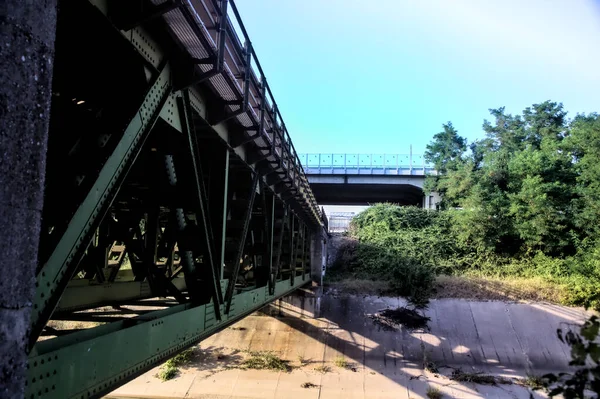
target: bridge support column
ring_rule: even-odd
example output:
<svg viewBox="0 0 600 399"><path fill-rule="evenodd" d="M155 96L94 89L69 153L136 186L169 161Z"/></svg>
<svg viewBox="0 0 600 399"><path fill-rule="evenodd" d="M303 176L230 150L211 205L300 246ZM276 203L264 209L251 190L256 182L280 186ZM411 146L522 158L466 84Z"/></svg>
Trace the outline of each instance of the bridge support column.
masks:
<svg viewBox="0 0 600 399"><path fill-rule="evenodd" d="M48 129L50 109L52 72L56 23L56 0L47 0L40 2L9 0L2 5L0 13L0 101L3 105L0 120L0 213L3 222L0 237L3 244L0 248L0 272L4 277L0 282L0 384L0 398L23 398L24 392L27 337L34 289L41 214L42 210Z"/></svg>
<svg viewBox="0 0 600 399"><path fill-rule="evenodd" d="M319 227L312 235L310 252L311 260L311 277L313 282L320 286L322 285L324 271L327 259L327 243L328 237L326 231Z"/></svg>
<svg viewBox="0 0 600 399"><path fill-rule="evenodd" d="M438 192L430 192L430 193L426 193L424 197L423 198L423 208L426 209L436 209L438 203L440 202L441 198Z"/></svg>

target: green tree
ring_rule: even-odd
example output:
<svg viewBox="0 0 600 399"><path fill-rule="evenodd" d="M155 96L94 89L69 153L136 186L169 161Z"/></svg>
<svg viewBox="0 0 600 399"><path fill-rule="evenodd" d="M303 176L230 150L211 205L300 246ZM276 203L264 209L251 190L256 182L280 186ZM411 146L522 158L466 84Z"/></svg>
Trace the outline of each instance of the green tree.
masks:
<svg viewBox="0 0 600 399"><path fill-rule="evenodd" d="M519 239L514 230L512 220L509 211L510 207L509 188L510 182L509 163L515 152L521 149L524 135L524 123L520 117L514 117L504 112L504 108L490 109L490 113L494 118L493 122L485 120L483 126L487 138L473 144L470 158L467 162L471 167L471 175L465 175L461 182L454 190L446 187L446 192L456 193L464 198L453 198L465 211L457 216L457 235L464 244L472 245L479 253L487 253L491 252L512 254L517 251L520 245ZM471 182L468 189L460 188L466 186L465 181ZM449 178L447 182L453 181Z"/></svg>
<svg viewBox="0 0 600 399"><path fill-rule="evenodd" d="M462 157L467 148L466 139L458 135L457 131L450 122L443 125L443 131L436 134L431 143L427 145L424 156L426 161L432 163L438 173L444 174L449 170L453 169L462 162Z"/></svg>
<svg viewBox="0 0 600 399"><path fill-rule="evenodd" d="M510 158L508 195L510 200L510 209L509 213L512 217L515 231L523 241L524 249L529 252L539 250L547 254L559 254L564 251L573 253L573 214L571 204L576 194L576 176L573 169L572 157L565 151L562 141L569 133L562 104L547 101L527 108L523 112L525 124L522 129L524 143L521 149L514 152Z"/></svg>
<svg viewBox="0 0 600 399"><path fill-rule="evenodd" d="M505 113L505 107L501 107L496 109L489 109L490 114L494 117L493 123L484 119L483 129L486 134L486 139L481 141L481 145L484 152L501 151L508 153L513 153L523 148L526 136L525 129L525 123L521 117Z"/></svg>
<svg viewBox="0 0 600 399"><path fill-rule="evenodd" d="M457 223L458 235L464 243L471 244L480 252L512 253L515 249L515 235L509 213L510 202L507 191L508 185L508 167L509 157L506 151L487 151L483 159L482 166L472 177L474 183L465 198L460 202L464 211L457 216Z"/></svg>
<svg viewBox="0 0 600 399"><path fill-rule="evenodd" d="M579 228L588 230L596 237L600 231L600 180L600 115L595 113L588 115L579 115L572 121L570 135L565 141L564 147L573 160L577 183L576 187L577 195L573 200L573 205L575 209L575 222Z"/></svg>
<svg viewBox="0 0 600 399"><path fill-rule="evenodd" d="M523 112L523 118L526 125L525 132L524 143L536 149L540 149L543 139L553 142L560 142L567 135L568 131L566 121L567 112L564 111L562 103L546 101L540 104L535 104L531 107L527 107Z"/></svg>
<svg viewBox="0 0 600 399"><path fill-rule="evenodd" d="M461 172L457 175L453 173L461 168L464 173L464 161L463 157L467 148L467 144L466 139L458 135L457 131L450 122L443 124L443 131L436 134L432 142L427 145L425 155L426 161L433 164L438 174L428 176L425 182L424 189L425 192L438 192L443 198L441 206L444 208L458 205L455 200L456 195L454 187L459 186L452 183L461 177ZM449 188L451 192L447 192Z"/></svg>

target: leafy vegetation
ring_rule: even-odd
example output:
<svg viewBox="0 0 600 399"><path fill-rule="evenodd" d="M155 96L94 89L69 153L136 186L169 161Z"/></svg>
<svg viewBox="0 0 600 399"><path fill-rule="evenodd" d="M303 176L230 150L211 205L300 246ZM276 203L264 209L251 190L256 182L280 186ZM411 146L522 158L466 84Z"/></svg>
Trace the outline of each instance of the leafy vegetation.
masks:
<svg viewBox="0 0 600 399"><path fill-rule="evenodd" d="M335 358L333 362L334 364L335 365L340 368L348 368L349 366L349 364L347 360L343 356L339 356Z"/></svg>
<svg viewBox="0 0 600 399"><path fill-rule="evenodd" d="M170 365L164 365L159 371L157 375L157 377L163 381L167 381L172 379L176 377L179 372L179 371L178 367L174 367Z"/></svg>
<svg viewBox="0 0 600 399"><path fill-rule="evenodd" d="M450 379L459 382L464 382L480 384L489 385L505 384L509 384L512 382L510 380L500 377L494 376L479 372L465 372L459 369L455 369L451 374Z"/></svg>
<svg viewBox="0 0 600 399"><path fill-rule="evenodd" d="M431 386L427 388L426 394L427 398L432 399L440 399L443 397L443 393L436 387Z"/></svg>
<svg viewBox="0 0 600 399"><path fill-rule="evenodd" d="M329 366L325 365L321 365L314 368L314 370L318 372L323 374L327 373L331 371L331 369Z"/></svg>
<svg viewBox="0 0 600 399"><path fill-rule="evenodd" d="M282 371L287 372L291 370L291 367L289 366L287 361L283 360L279 357L272 351L248 351L249 357L243 361L241 367L247 369L267 370L276 371Z"/></svg>
<svg viewBox="0 0 600 399"><path fill-rule="evenodd" d="M538 380L538 384L547 389L550 397L561 395L566 399L582 399L590 397L585 393L594 392L598 398L600 395L600 344L598 344L598 337L600 330L600 322L596 316L593 316L581 326L578 334L570 328L564 333L561 328L557 330L558 338L563 342L567 343L571 348L571 354L572 360L569 365L576 367L576 371L572 373L547 374L543 376Z"/></svg>
<svg viewBox="0 0 600 399"><path fill-rule="evenodd" d="M427 148L426 157L440 173L426 179L425 190L440 192L442 196L438 212L386 204L377 204L358 215L351 224L350 237L356 239L344 247L332 270L334 279L348 278L389 281L388 291L410 298L419 305L432 295L436 275L459 275L473 278L520 279L543 281L558 288L555 298L563 304L600 308L600 143L600 118L599 114L579 115L569 121L561 103L547 101L527 108L519 115L508 114L503 107L490 110L492 119L483 123L484 139L468 144L451 123L447 123Z"/></svg>
<svg viewBox="0 0 600 399"><path fill-rule="evenodd" d="M542 377L537 375L529 374L526 378L518 380L517 379L517 384L527 387L531 388L533 390L539 390L543 388L544 388L544 381Z"/></svg>
<svg viewBox="0 0 600 399"><path fill-rule="evenodd" d="M183 351L167 361L163 365L156 376L161 380L166 381L172 379L178 375L180 366L188 364L193 360L195 353L194 349L192 348Z"/></svg>

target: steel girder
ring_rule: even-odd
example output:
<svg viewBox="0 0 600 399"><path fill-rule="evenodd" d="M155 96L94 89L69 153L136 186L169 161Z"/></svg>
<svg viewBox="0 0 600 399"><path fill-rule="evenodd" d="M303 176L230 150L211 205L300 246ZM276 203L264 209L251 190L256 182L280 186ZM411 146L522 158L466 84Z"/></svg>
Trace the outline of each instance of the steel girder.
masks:
<svg viewBox="0 0 600 399"><path fill-rule="evenodd" d="M99 397L209 335L310 281L309 238L320 223L302 199L311 197L292 156L290 139L273 134L272 146L266 153L251 140L240 140L240 128L235 117L223 122L219 107L225 103L204 81L199 85L178 86L177 72L197 63L177 53L179 46L161 15L181 10L180 1L136 10L119 2L62 0L60 8L50 130L46 195L35 298L32 309L27 397ZM262 85L259 125L255 131L264 133L268 109ZM250 61L243 82L250 87ZM248 104L248 90L241 100ZM279 129L270 121L271 130Z"/></svg>

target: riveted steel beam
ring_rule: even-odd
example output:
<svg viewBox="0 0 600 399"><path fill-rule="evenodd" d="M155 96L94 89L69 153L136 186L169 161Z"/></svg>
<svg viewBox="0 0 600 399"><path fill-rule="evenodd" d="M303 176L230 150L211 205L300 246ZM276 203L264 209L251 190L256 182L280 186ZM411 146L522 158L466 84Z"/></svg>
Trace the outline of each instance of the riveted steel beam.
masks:
<svg viewBox="0 0 600 399"><path fill-rule="evenodd" d="M182 116L182 123L183 129L187 137L187 143L189 147L189 154L192 161L194 180L195 185L196 215L204 237L203 247L207 262L205 273L206 271L213 296L213 302L216 317L220 319L220 310L219 305L223 300L220 283L221 273L221 266L217 264L214 242L214 238L207 206L208 204L208 197L206 193L206 188L203 179L203 174L199 157L199 145L194 127L191 113L190 100L188 91L186 90L179 102L180 113Z"/></svg>
<svg viewBox="0 0 600 399"><path fill-rule="evenodd" d="M228 283L225 298L226 308L225 312L229 314L234 290L241 264L241 260L243 256L251 217L259 181L259 174L254 173L252 180L250 193L243 222L243 228L240 236L236 258L234 258L234 268Z"/></svg>
<svg viewBox="0 0 600 399"><path fill-rule="evenodd" d="M52 399L75 398L98 398L163 362L178 352L223 329L261 307L305 284L305 280L293 285L287 280L276 282L272 296L265 287L249 290L235 295L235 304L228 315L224 315L221 321L215 319L212 306L204 305L181 304L162 310L145 313L137 317L122 320L90 329L83 330L38 343L31 352L28 361L28 370L26 398L32 396Z"/></svg>
<svg viewBox="0 0 600 399"><path fill-rule="evenodd" d="M113 200L128 171L135 160L170 92L170 66L165 63L160 73L152 82L139 108L130 121L119 143L102 168L92 188L71 219L65 232L47 262L42 267L37 276L36 289L31 320L30 346L33 345L57 304L61 294L75 270L83 252L89 243L91 236Z"/></svg>

